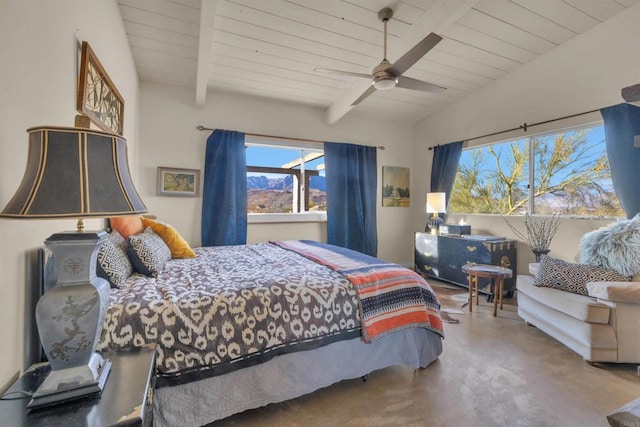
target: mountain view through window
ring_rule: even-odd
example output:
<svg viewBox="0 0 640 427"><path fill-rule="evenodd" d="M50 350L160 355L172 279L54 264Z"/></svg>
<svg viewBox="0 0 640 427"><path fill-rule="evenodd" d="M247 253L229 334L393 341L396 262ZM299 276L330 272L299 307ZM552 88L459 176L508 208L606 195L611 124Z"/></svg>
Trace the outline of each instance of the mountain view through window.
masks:
<svg viewBox="0 0 640 427"><path fill-rule="evenodd" d="M324 154L322 149L315 149L257 145L248 145L246 149L247 165L247 183L248 213L300 213L312 211L326 211L326 192L324 162Z"/></svg>

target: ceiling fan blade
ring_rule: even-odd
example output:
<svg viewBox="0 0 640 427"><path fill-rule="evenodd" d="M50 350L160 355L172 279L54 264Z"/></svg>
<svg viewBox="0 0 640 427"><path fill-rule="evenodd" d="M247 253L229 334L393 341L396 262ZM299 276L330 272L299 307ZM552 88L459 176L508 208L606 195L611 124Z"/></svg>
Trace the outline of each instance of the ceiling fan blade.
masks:
<svg viewBox="0 0 640 427"><path fill-rule="evenodd" d="M401 75L398 79L396 86L397 87L408 89L434 93L440 93L446 90L447 88L436 85L418 80L402 76Z"/></svg>
<svg viewBox="0 0 640 427"><path fill-rule="evenodd" d="M442 40L442 37L434 33L431 33L408 51L391 65L387 70L397 76L401 75L403 73L417 62L430 50Z"/></svg>
<svg viewBox="0 0 640 427"><path fill-rule="evenodd" d="M374 85L372 84L362 95L351 104L351 106L354 106L360 103L370 95L376 91L376 89Z"/></svg>
<svg viewBox="0 0 640 427"><path fill-rule="evenodd" d="M354 77L359 77L371 79L372 78L371 74L358 73L354 72L344 71L331 69L321 68L314 68L314 71L319 72L335 74L344 75Z"/></svg>

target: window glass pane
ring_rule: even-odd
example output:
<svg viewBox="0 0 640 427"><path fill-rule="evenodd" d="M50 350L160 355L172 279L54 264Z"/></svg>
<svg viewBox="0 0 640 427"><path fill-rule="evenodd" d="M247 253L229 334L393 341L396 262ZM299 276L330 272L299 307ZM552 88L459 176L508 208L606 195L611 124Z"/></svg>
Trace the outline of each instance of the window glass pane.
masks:
<svg viewBox="0 0 640 427"><path fill-rule="evenodd" d="M288 148L258 145L249 145L246 150L247 168L248 213L296 213L304 211L326 211L326 191L324 167L324 159L322 150L305 150L293 147ZM308 179L308 186L305 185L305 179Z"/></svg>
<svg viewBox="0 0 640 427"><path fill-rule="evenodd" d="M288 163L300 158L301 153L301 149L261 146L257 146L251 145L246 148L246 161L248 166L262 166L279 168Z"/></svg>
<svg viewBox="0 0 640 427"><path fill-rule="evenodd" d="M604 127L600 126L575 130L532 138L535 153L534 174L534 214L544 214L559 213L565 215L596 216L625 216L613 189L609 165L607 160Z"/></svg>
<svg viewBox="0 0 640 427"><path fill-rule="evenodd" d="M311 159L305 163L305 169L306 173L309 177L308 200L307 211L326 211L326 187L324 161L324 156L323 152L314 152L304 151L306 157L304 158Z"/></svg>
<svg viewBox="0 0 640 427"><path fill-rule="evenodd" d="M527 139L523 139L463 150L448 208L450 213L465 213L501 214L523 213L527 210L528 191L527 187L529 160Z"/></svg>
<svg viewBox="0 0 640 427"><path fill-rule="evenodd" d="M273 174L247 173L247 179L248 213L294 213L294 182L296 179L293 175Z"/></svg>
<svg viewBox="0 0 640 427"><path fill-rule="evenodd" d="M556 213L563 215L590 216L625 216L612 186L611 175L606 153L604 126L598 126L576 129L464 150L459 164L449 207L450 213L484 213L523 214L527 212L529 203L529 167L533 168L532 175L533 213L542 215ZM529 144L533 145L533 165L529 161Z"/></svg>

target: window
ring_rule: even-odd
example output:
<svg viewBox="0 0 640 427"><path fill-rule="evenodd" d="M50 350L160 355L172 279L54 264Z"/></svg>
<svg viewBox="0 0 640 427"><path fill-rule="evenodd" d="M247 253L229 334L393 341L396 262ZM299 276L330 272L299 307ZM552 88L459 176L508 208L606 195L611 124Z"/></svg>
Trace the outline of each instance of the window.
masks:
<svg viewBox="0 0 640 427"><path fill-rule="evenodd" d="M317 211L326 211L326 192L324 168L324 153L322 148L285 146L281 142L277 145L270 145L269 141L261 142L254 139L248 141L246 150L247 166L247 183L248 213L299 213Z"/></svg>
<svg viewBox="0 0 640 427"><path fill-rule="evenodd" d="M625 216L613 189L607 156L603 125L599 125L536 136L467 149L462 153L449 206L449 213L523 214L527 212L544 215L554 213L579 216Z"/></svg>

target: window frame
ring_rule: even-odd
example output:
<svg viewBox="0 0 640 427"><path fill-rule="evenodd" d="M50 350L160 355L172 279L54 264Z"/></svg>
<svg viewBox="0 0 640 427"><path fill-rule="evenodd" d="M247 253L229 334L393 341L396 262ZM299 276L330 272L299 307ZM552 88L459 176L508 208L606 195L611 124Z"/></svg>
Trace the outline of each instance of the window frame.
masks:
<svg viewBox="0 0 640 427"><path fill-rule="evenodd" d="M529 167L527 173L527 196L528 198L526 206L528 215L539 215L534 213L535 209L535 186L534 188L536 170L535 169L535 145L532 141L537 138L542 138L563 133L576 132L592 128L600 127L604 126L604 122L600 120L576 125L542 131L538 133L532 133L522 136L514 135L508 138L487 142L478 143L470 146L463 147L463 151L478 149L500 144L506 144L523 139L527 140L528 159ZM561 217L566 218L597 219L612 219L621 218L620 216L598 215L592 215L562 214ZM499 215L501 214L485 213L448 212L452 215ZM514 214L508 216L523 216L523 214ZM459 169L456 172L456 177Z"/></svg>
<svg viewBox="0 0 640 427"><path fill-rule="evenodd" d="M320 176L320 171L305 169L303 163L300 169L293 168L289 169L283 168L248 165L246 167L246 173L254 172L273 173L297 176L298 182L298 212L282 213L253 213L247 212L248 223L261 223L314 222L326 222L326 211L309 211L308 208L310 192L308 190L310 182L312 176ZM317 142L311 141L290 140L285 138L269 137L247 135L245 138L245 148L252 146L267 148L299 150L302 155L304 151L311 152L322 152L322 157L324 157L324 146ZM304 209L302 209L301 203L304 203Z"/></svg>

